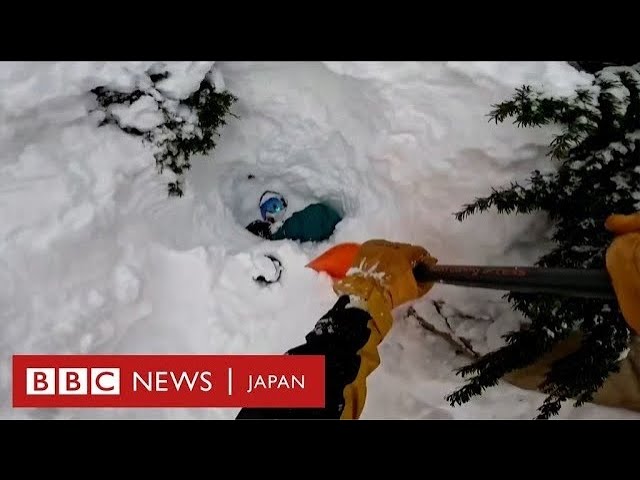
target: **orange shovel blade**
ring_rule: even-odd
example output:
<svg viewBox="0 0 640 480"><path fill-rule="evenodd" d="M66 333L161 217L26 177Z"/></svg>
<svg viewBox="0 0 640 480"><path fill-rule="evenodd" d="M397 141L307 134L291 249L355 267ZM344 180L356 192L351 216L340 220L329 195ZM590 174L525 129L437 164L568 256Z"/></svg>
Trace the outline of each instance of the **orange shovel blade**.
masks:
<svg viewBox="0 0 640 480"><path fill-rule="evenodd" d="M351 268L361 244L356 243L342 243L331 248L310 262L306 266L313 269L318 272L325 272L335 279L345 278L347 271Z"/></svg>

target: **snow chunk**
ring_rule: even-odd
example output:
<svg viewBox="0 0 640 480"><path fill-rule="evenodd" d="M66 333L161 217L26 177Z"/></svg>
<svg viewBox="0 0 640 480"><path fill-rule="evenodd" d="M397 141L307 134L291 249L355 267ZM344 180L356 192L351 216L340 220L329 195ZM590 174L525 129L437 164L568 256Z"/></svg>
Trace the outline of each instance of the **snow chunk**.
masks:
<svg viewBox="0 0 640 480"><path fill-rule="evenodd" d="M43 106L51 108L63 101L71 103L74 97L83 96L91 89L101 85L125 92L134 91L141 79L147 77L146 70L155 62L133 62L95 61L93 62L3 62L0 72L0 113L15 114ZM39 116L44 112L38 112Z"/></svg>
<svg viewBox="0 0 640 480"><path fill-rule="evenodd" d="M356 267L351 267L347 272L346 276L353 275L358 275L364 277L370 277L375 279L379 281L383 281L385 277L385 273L377 271L378 263L373 265L368 268L365 268L364 261L363 259L360 264Z"/></svg>
<svg viewBox="0 0 640 480"><path fill-rule="evenodd" d="M630 187L628 183L628 176L623 173L619 173L614 176L610 179L615 183L617 190L621 190L626 191L626 190L630 189Z"/></svg>
<svg viewBox="0 0 640 480"><path fill-rule="evenodd" d="M570 168L576 170L580 170L584 167L586 162L583 160L576 160L571 163Z"/></svg>
<svg viewBox="0 0 640 480"><path fill-rule="evenodd" d="M624 155L628 153L628 148L620 142L614 142L610 144L609 148L612 150Z"/></svg>
<svg viewBox="0 0 640 480"><path fill-rule="evenodd" d="M89 293L87 297L87 302L89 306L96 309L101 307L105 304L105 299L97 290L93 289L89 292Z"/></svg>
<svg viewBox="0 0 640 480"><path fill-rule="evenodd" d="M636 130L635 132L629 133L625 136L626 139L633 142L633 141L637 141L640 140L640 130Z"/></svg>
<svg viewBox="0 0 640 480"><path fill-rule="evenodd" d="M488 62L484 61L474 62L447 62L447 66L460 71L472 78L484 77L499 85L504 85L515 88L526 84L539 87L544 90L545 95L556 96L572 96L577 88L589 88L594 78L593 75L578 70L565 62Z"/></svg>
<svg viewBox="0 0 640 480"><path fill-rule="evenodd" d="M72 208L66 212L62 219L62 223L61 227L73 231L78 231L90 224L94 218L95 212L95 208L89 203L85 203Z"/></svg>
<svg viewBox="0 0 640 480"><path fill-rule="evenodd" d="M575 252L578 253L587 253L592 251L595 250L595 247L584 245L575 245L577 246L572 246L570 250Z"/></svg>
<svg viewBox="0 0 640 480"><path fill-rule="evenodd" d="M156 101L150 96L144 95L130 105L122 104L114 104L109 107L109 111L118 119L120 124L124 127L131 127L143 131L148 131L160 125L164 120L163 114L159 109Z"/></svg>
<svg viewBox="0 0 640 480"><path fill-rule="evenodd" d="M628 355L630 351L630 348L625 348L620 354L617 360L617 361L621 361L625 359Z"/></svg>
<svg viewBox="0 0 640 480"><path fill-rule="evenodd" d="M215 64L208 75L209 82L212 84L217 92L225 91L226 87L222 73L218 67Z"/></svg>
<svg viewBox="0 0 640 480"><path fill-rule="evenodd" d="M637 69L632 66L626 66L623 65L619 66L609 66L604 68L596 74L601 78L610 81L619 82L619 74L624 73L630 76L631 80L637 83L640 83L640 74Z"/></svg>
<svg viewBox="0 0 640 480"><path fill-rule="evenodd" d="M132 269L124 265L120 265L115 269L113 278L114 284L114 292L118 301L122 303L129 304L133 302L138 298L140 289L140 281Z"/></svg>
<svg viewBox="0 0 640 480"><path fill-rule="evenodd" d="M169 77L156 83L156 88L167 96L179 100L185 99L192 93L196 91L207 73L211 70L215 62L195 62L186 61L182 62L175 62L167 65L167 69Z"/></svg>
<svg viewBox="0 0 640 480"><path fill-rule="evenodd" d="M629 67L607 67L597 73L599 79L611 82L612 86L605 91L613 96L618 102L618 112L621 116L625 114L628 106L628 101L630 93L627 87L623 85L618 74L625 72L630 73L632 77L638 78L638 73L633 69Z"/></svg>

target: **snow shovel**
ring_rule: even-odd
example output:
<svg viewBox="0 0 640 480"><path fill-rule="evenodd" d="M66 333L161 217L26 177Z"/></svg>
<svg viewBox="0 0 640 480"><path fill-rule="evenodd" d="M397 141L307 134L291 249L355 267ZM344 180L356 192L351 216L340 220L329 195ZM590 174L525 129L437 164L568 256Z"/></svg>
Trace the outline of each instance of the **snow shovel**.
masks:
<svg viewBox="0 0 640 480"><path fill-rule="evenodd" d="M414 268L413 272L417 281L422 283L429 282L469 287L490 289L524 293L542 293L585 298L616 299L607 270L574 269L510 266L425 265L421 264ZM328 273L335 279L341 278L346 274L356 255L358 244L350 243L336 245L306 265L314 270Z"/></svg>

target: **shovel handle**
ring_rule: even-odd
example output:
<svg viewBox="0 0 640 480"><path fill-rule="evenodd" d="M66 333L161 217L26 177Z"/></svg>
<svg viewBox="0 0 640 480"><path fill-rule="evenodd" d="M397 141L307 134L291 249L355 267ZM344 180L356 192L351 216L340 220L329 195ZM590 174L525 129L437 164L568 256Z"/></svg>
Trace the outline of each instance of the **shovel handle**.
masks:
<svg viewBox="0 0 640 480"><path fill-rule="evenodd" d="M429 282L469 287L509 291L523 293L546 293L567 296L587 298L612 299L616 298L607 270L572 269L510 266L485 266L439 265L429 266L422 264L418 264L413 271L416 280L421 283Z"/></svg>

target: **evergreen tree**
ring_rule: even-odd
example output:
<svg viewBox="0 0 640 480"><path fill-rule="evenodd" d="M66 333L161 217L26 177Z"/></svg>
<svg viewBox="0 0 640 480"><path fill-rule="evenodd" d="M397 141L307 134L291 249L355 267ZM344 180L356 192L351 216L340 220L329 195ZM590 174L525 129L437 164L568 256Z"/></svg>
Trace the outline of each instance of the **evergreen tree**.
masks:
<svg viewBox="0 0 640 480"><path fill-rule="evenodd" d="M218 129L226 124L226 115L231 115L230 108L237 98L228 91L218 92L207 76L201 82L198 89L185 99L177 99L169 98L156 87L157 83L169 77L169 72L151 69L147 74L147 81L139 82L138 88L130 92L118 92L101 85L90 91L97 97L98 109L102 111L104 116L99 126L114 124L126 133L139 137L154 146L156 163L160 173L166 168L175 174L175 180L168 183L169 196L183 196L183 176L190 167L190 159L192 155L210 153L216 146L215 138L218 134ZM115 105L130 105L141 100L154 101L163 118L163 122L154 128L146 130L124 125L110 108Z"/></svg>
<svg viewBox="0 0 640 480"><path fill-rule="evenodd" d="M537 266L600 269L605 268L605 252L613 237L604 227L605 218L612 213L628 214L640 210L640 63L631 67L606 67L597 72L591 85L577 90L572 96L557 98L527 86L517 89L511 100L495 105L488 117L497 124L511 117L518 126L535 127L550 124L558 125L561 129L550 145L549 157L556 168L549 174L533 171L528 182L492 190L491 194L465 206L455 215L460 221L472 214L494 208L502 214L545 212L554 226L554 247L537 261ZM458 373L467 379L465 385L447 397L451 405L462 404L494 385L506 374L534 363L538 358L577 329L583 336L579 350L555 362L539 389L548 396L539 408L538 420L557 415L563 402L572 399L576 407L588 402L610 374L618 370L618 363L628 345L630 333L615 300L579 299L543 294L524 294L512 292L506 296L513 308L531 320L525 329L505 335L505 346L460 369Z"/></svg>

